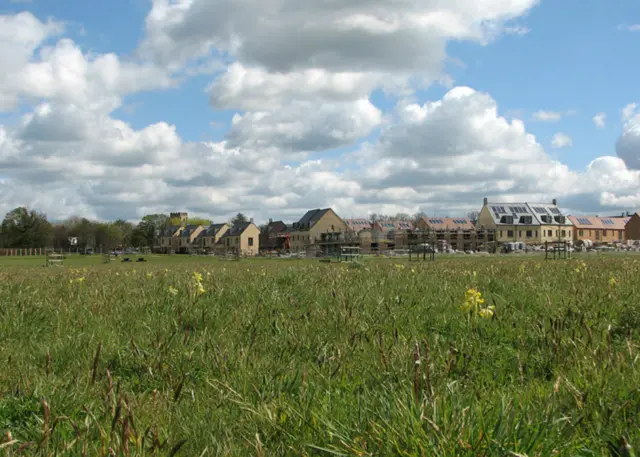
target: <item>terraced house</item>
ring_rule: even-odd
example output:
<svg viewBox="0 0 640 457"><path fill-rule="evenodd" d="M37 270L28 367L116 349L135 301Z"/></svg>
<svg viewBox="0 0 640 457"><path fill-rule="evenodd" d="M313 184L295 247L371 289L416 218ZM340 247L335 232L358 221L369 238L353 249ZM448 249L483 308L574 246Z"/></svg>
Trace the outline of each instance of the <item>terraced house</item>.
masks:
<svg viewBox="0 0 640 457"><path fill-rule="evenodd" d="M196 242L197 247L206 251L214 250L215 246L219 241L222 236L228 231L232 224L224 223L220 223L218 224L213 224L205 227L198 235Z"/></svg>
<svg viewBox="0 0 640 457"><path fill-rule="evenodd" d="M372 240L371 249L375 251L394 250L396 246L406 243L407 235L410 232L414 230L413 223L407 221L391 220L381 220L374 223L372 227Z"/></svg>
<svg viewBox="0 0 640 457"><path fill-rule="evenodd" d="M573 239L576 241L584 241L589 240L596 244L609 244L625 242L626 238L625 227L631 217L609 217L587 216L570 216L569 218L574 227L573 232Z"/></svg>
<svg viewBox="0 0 640 457"><path fill-rule="evenodd" d="M523 242L527 244L542 244L548 241L569 241L573 239L573 226L568 217L564 215L558 207L555 198L551 204L543 203L512 202L508 203L500 202L490 202L485 198L484 203L476 223L476 228L495 229L497 241L502 243L511 242Z"/></svg>

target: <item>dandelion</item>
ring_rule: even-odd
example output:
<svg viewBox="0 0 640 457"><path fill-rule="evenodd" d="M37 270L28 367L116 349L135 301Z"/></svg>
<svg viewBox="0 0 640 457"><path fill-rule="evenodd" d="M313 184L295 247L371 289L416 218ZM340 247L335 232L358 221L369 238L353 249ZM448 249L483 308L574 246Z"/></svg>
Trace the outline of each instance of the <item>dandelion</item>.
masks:
<svg viewBox="0 0 640 457"><path fill-rule="evenodd" d="M176 296L178 294L178 290L175 288L171 286L169 286L168 291L169 294L173 296Z"/></svg>

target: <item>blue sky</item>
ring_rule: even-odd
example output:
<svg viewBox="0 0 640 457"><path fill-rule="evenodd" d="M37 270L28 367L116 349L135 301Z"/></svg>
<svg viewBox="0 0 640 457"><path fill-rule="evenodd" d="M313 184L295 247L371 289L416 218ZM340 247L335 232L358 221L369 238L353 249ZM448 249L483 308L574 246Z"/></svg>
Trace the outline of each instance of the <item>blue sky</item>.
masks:
<svg viewBox="0 0 640 457"><path fill-rule="evenodd" d="M372 11L344 6L335 16L317 14L318 2L301 0L295 13L270 0L260 3L262 9L220 9L219 3L196 0L187 8L157 0L115 0L111 2L51 1L12 2L0 1L0 14L17 27L27 27L15 18L27 12L44 31L48 19L57 22L59 30L36 37L37 45L24 50L21 40L0 43L8 56L27 56L5 79L21 79L27 63L47 63L40 50L60 47L60 39L70 39L88 67L111 52L131 73L108 74L109 68L99 65L73 82L87 90L78 96L61 79L77 70L57 69L59 87L11 87L18 102L0 108L0 124L12 142L32 152L29 167L7 160L3 176L15 186L43 186L39 193L15 192L0 198L0 210L20 204L41 206L60 217L83 211L96 218L141 217L145 211L169 211L175 204L200 214L223 217L245 207L257 217L292 216L308 207L332 205L351 213L432 211L465 214L484 193L494 198L565 198L572 213L640 207L640 179L636 169L639 121L631 104L640 101L638 90L640 23L640 4L634 1L514 0L510 3L488 0L483 12L470 0L466 8L448 10L455 22L432 23L402 35L402 31L370 33L356 24L343 38L340 26L323 39L297 27L296 22L327 20L329 30L343 18L374 17ZM68 110L79 116L66 148L41 134L28 138L21 129L44 119L58 126L70 124ZM82 172L75 174L56 165L54 179L34 183L35 167L64 161L69 149ZM362 78L361 83L345 88L336 78L314 93L307 71L321 71L324 77ZM283 42L274 30L264 32L251 25L259 11L274 22L282 21ZM402 107L413 103L435 109L414 127ZM442 165L459 157L473 158L487 176ZM118 205L107 204L90 189L108 189L121 204L123 215L114 212ZM414 12L401 10L397 3L381 1L383 10L409 21ZM479 37L475 28L492 17L496 35ZM383 94L381 86L395 80L404 90ZM248 79L233 79L230 64L240 65ZM129 188L132 175L144 180L144 192ZM74 129L96 132L104 126L100 134L75 139ZM444 97L453 87L474 88L474 95L455 90L456 97ZM298 55L287 41L298 41L309 50ZM70 195L64 211L56 206L57 195ZM597 128L592 118L598 113L606 114L605 126ZM556 121L535 119L540 110L559 117ZM198 59L216 70L198 72L194 62ZM526 133L503 122L522 119ZM564 147L554 147L553 135L564 134ZM177 175L180 182L199 183L170 190ZM496 105L499 114L490 119L482 113ZM448 86L437 81L445 73L454 81ZM410 84L416 77L426 79L428 87ZM5 155L19 154L4 143ZM246 82L262 80L257 90ZM446 55L440 56L439 43L444 43ZM434 13L425 1L424 14ZM243 166L237 156L250 157ZM57 59L60 68L71 63ZM526 134L536 136L532 145ZM508 174L508 182L496 182Z"/></svg>

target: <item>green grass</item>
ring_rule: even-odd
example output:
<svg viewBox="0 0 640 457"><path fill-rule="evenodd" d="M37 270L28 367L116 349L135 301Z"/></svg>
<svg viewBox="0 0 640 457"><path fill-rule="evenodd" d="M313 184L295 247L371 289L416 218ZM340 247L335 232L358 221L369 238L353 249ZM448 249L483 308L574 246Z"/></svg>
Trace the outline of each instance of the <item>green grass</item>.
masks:
<svg viewBox="0 0 640 457"><path fill-rule="evenodd" d="M309 456L353 455L369 456L609 456L608 443L624 437L634 444L640 443L640 262L637 257L609 256L546 262L539 257L445 258L423 263L400 260L368 261L359 266L311 261L218 261L209 258L149 257L149 264L101 264L99 257L71 259L65 268L43 268L41 258L0 261L0 428L16 441L0 450L8 455ZM460 309L469 288L477 288L495 311L494 319L469 318ZM198 294L193 272L201 273L204 294Z"/></svg>

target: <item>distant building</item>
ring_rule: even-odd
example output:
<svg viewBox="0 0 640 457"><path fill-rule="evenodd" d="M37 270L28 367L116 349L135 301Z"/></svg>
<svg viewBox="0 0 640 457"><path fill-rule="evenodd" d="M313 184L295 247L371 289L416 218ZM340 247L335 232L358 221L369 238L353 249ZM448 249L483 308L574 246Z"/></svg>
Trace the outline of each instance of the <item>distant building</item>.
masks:
<svg viewBox="0 0 640 457"><path fill-rule="evenodd" d="M170 213L170 219L179 219L181 223L183 226L187 224L188 220L188 213L186 212L174 212Z"/></svg>
<svg viewBox="0 0 640 457"><path fill-rule="evenodd" d="M479 214L476 228L495 229L497 241L502 243L511 242L523 242L527 244L542 244L548 241L569 241L573 239L573 226L568 217L563 214L559 208L555 199L550 203L504 202L490 202L485 197L483 206Z"/></svg>
<svg viewBox="0 0 640 457"><path fill-rule="evenodd" d="M640 240L640 212L637 212L631 216L627 222L625 226L625 236L626 240L632 240L636 241Z"/></svg>
<svg viewBox="0 0 640 457"><path fill-rule="evenodd" d="M621 243L626 241L625 226L630 218L626 217L609 217L587 216L568 216L573 225L573 239L576 241L582 241L589 240L597 244L604 243Z"/></svg>
<svg viewBox="0 0 640 457"><path fill-rule="evenodd" d="M260 229L252 222L244 222L240 223L236 223L221 236L215 248L217 254L233 253L244 256L256 256L259 252L259 245Z"/></svg>
<svg viewBox="0 0 640 457"><path fill-rule="evenodd" d="M321 234L338 233L343 233L347 231L347 224L329 207L324 209L316 209L308 211L299 221L293 224L290 236L291 249L297 251L305 249L322 239Z"/></svg>

